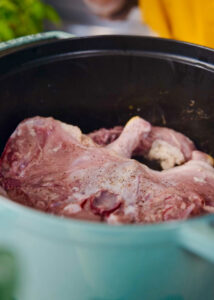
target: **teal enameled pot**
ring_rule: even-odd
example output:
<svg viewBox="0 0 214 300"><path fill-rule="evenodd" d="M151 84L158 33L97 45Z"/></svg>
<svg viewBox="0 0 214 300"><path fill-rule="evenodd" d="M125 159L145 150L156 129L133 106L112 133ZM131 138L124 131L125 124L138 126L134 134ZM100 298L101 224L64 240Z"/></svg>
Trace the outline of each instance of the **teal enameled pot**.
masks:
<svg viewBox="0 0 214 300"><path fill-rule="evenodd" d="M214 54L213 50L190 44L175 41L153 38L121 36L108 36L72 38L67 34L56 32L49 32L48 34L26 37L0 45L0 146L2 151L6 141L19 122L25 118L37 115L52 116L63 121L78 125L86 133L98 128L123 124L133 115L139 115L156 125L164 125L182 132L194 140L199 149L214 155L213 129L214 125ZM0 201L0 245L14 251L18 265L19 277L18 288L14 296L16 300L200 300L214 300L214 216L209 215L186 221L149 225L112 226L68 219L44 214L19 205L1 196Z"/></svg>

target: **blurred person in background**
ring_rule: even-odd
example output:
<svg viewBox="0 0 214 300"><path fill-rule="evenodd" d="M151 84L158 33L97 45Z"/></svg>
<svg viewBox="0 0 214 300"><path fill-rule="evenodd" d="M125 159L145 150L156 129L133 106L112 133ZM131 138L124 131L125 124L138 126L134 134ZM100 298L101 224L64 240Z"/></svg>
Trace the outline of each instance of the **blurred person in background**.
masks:
<svg viewBox="0 0 214 300"><path fill-rule="evenodd" d="M138 0L84 0L90 9L96 14L102 17L109 18L121 18L125 16L133 6L139 5L142 13L142 20L160 37L170 38L195 43L214 48L214 0Z"/></svg>

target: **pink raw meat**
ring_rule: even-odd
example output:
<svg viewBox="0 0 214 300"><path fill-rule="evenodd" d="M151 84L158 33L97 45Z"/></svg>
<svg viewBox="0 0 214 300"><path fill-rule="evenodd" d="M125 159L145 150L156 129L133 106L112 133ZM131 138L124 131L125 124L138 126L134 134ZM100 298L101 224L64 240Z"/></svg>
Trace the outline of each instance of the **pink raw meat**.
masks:
<svg viewBox="0 0 214 300"><path fill-rule="evenodd" d="M159 160L161 164L163 169L168 169L185 162L191 159L192 151L195 150L195 146L191 140L182 134L175 131L171 129L162 127L157 127L153 126L150 130L147 135L141 138L136 148L133 152L133 155L142 155L147 157L152 160ZM87 135L92 138L94 142L102 146L108 145L118 139L123 130L124 127L118 126L108 130L103 128Z"/></svg>
<svg viewBox="0 0 214 300"><path fill-rule="evenodd" d="M88 136L84 135L79 128L50 118L35 117L24 121L19 125L8 141L0 161L0 185L10 199L23 204L46 212L69 217L91 220L104 221L110 224L137 223L150 223L181 219L214 211L214 170L212 166L212 159L206 154L195 150L194 144L183 135L167 128L153 127L146 121L138 117L131 119L123 130L114 129L109 131L103 129ZM159 172L150 169L146 166L130 158L137 151L153 159L158 159L166 170ZM95 144L92 138L100 143L107 146ZM172 167L183 162L182 166Z"/></svg>

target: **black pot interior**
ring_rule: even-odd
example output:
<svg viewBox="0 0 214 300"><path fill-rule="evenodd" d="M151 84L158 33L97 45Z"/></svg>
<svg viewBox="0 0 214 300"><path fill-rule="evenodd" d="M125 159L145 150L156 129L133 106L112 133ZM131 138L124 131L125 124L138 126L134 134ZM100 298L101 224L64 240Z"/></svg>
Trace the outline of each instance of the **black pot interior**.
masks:
<svg viewBox="0 0 214 300"><path fill-rule="evenodd" d="M37 115L46 116L52 116L62 121L78 125L86 133L101 127L111 127L117 125L124 124L133 116L138 115L148 120L153 124L173 128L185 134L196 142L199 149L214 155L213 131L214 117L214 70L213 65L214 55L212 50L182 43L158 39L135 37L110 37L80 38L49 43L45 45L36 46L7 55L3 55L0 59L0 150L2 151L8 138L19 122L26 118Z"/></svg>

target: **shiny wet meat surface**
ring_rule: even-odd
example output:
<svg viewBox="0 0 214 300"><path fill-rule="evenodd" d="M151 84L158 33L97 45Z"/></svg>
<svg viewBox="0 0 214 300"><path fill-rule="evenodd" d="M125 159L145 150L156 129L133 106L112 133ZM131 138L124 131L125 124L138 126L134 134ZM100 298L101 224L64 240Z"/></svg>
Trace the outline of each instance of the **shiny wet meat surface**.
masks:
<svg viewBox="0 0 214 300"><path fill-rule="evenodd" d="M73 218L106 222L110 224L139 223L151 223L182 219L214 211L214 172L212 158L205 153L197 151L192 141L182 134L168 128L156 127L139 117L132 118L125 127L116 127L112 129L101 129L88 135L84 135L79 128L50 118L36 117L22 121L8 141L0 160L0 182L2 193L12 200L45 212ZM143 156L151 160L159 161L163 171L155 171L133 159L134 155Z"/></svg>

